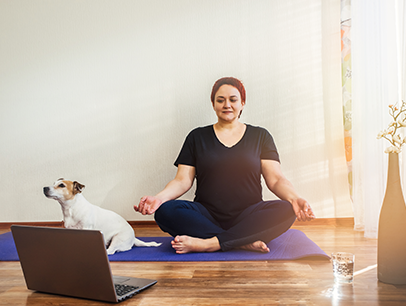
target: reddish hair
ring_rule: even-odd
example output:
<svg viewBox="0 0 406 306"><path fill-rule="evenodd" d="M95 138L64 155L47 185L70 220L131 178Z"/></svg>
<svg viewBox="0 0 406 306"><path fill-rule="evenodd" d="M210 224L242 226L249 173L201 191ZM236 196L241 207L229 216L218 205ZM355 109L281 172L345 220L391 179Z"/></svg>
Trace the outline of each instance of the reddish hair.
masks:
<svg viewBox="0 0 406 306"><path fill-rule="evenodd" d="M245 102L246 98L246 94L245 89L241 81L233 77L224 77L218 80L217 80L213 86L211 94L211 100L213 104L214 102L216 93L222 85L230 85L234 87L240 92L241 100L243 102Z"/></svg>

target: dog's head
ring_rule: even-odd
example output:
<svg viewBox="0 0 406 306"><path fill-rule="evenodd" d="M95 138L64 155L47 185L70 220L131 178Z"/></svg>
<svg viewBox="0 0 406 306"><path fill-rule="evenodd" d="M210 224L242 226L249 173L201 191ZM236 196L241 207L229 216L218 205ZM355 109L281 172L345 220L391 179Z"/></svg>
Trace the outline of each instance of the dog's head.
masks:
<svg viewBox="0 0 406 306"><path fill-rule="evenodd" d="M53 186L45 187L43 189L45 196L49 198L61 201L65 201L72 200L75 196L77 194L82 192L82 190L85 186L76 181L71 181L60 178L55 182Z"/></svg>

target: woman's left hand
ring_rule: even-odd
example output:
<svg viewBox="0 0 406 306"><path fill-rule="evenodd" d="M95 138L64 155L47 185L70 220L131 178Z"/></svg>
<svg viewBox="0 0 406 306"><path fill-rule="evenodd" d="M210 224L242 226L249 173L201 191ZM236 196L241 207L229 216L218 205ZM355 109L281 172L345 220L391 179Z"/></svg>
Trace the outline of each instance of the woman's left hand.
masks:
<svg viewBox="0 0 406 306"><path fill-rule="evenodd" d="M310 206L306 200L302 198L295 199L292 203L293 208L298 221L310 221L316 218Z"/></svg>
<svg viewBox="0 0 406 306"><path fill-rule="evenodd" d="M281 167L279 162L274 160L261 160L261 164L262 174L269 189L272 192L281 199L285 200L290 202L293 208L295 214L298 221L310 221L316 218L310 206L307 201L299 196L295 191L291 182L286 179L282 172Z"/></svg>

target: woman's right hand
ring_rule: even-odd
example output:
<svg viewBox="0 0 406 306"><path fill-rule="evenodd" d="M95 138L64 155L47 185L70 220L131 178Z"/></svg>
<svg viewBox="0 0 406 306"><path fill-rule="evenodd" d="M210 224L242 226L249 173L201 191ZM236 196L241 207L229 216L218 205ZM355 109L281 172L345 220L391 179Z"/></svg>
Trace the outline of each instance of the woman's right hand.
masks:
<svg viewBox="0 0 406 306"><path fill-rule="evenodd" d="M142 197L138 205L134 205L134 210L144 215L150 215L154 213L160 206L164 202L175 199L179 197L188 191L191 187L193 183L195 175L195 168L192 166L184 165L180 164L176 175L174 179L168 183L162 191L154 196L146 196Z"/></svg>
<svg viewBox="0 0 406 306"><path fill-rule="evenodd" d="M144 215L150 215L154 213L160 206L162 204L162 200L154 196L145 196L140 199L140 201L138 205L134 205L134 210Z"/></svg>

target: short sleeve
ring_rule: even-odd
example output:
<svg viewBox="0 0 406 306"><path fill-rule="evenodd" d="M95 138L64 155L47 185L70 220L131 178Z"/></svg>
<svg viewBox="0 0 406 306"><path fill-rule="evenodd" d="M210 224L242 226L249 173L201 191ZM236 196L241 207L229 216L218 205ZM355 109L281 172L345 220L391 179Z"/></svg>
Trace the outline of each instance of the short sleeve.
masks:
<svg viewBox="0 0 406 306"><path fill-rule="evenodd" d="M262 159L266 159L275 160L279 162L280 162L279 155L275 144L272 135L265 129L261 129L261 145L262 143L260 158Z"/></svg>
<svg viewBox="0 0 406 306"><path fill-rule="evenodd" d="M192 166L196 167L196 159L194 149L194 131L193 131L189 133L184 142L180 152L174 164L176 167L180 164Z"/></svg>

